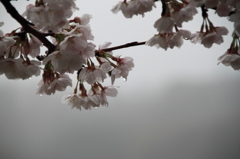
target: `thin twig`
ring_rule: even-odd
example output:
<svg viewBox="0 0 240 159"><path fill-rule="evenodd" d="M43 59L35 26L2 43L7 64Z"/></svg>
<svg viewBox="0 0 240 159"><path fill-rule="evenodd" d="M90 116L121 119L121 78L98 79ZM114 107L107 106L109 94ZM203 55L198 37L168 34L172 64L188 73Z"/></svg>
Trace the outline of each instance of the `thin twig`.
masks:
<svg viewBox="0 0 240 159"><path fill-rule="evenodd" d="M125 48L130 47L136 46L143 45L147 42L145 41L143 42L133 42L122 45L117 46L109 48L103 49L101 51L109 52L114 50L121 49Z"/></svg>

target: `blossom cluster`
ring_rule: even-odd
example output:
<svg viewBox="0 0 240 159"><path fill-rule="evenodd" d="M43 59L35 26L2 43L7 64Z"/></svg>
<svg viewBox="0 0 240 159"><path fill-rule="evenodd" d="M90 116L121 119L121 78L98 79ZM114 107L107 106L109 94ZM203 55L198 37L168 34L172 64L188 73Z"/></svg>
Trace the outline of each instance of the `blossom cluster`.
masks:
<svg viewBox="0 0 240 159"><path fill-rule="evenodd" d="M215 9L216 13L221 17L228 17L229 20L234 23L233 40L235 41L224 55L219 58L220 62L227 66L232 66L236 70L240 70L240 55L238 49L240 45L235 42L239 40L240 34L240 2L237 0L161 0L162 4L162 13L159 19L156 20L153 26L159 32L146 41L146 45L165 49L177 47L180 48L183 44L184 40L190 40L193 44L198 43L202 44L205 48L211 48L213 44L219 44L223 43L223 35L227 35L228 31L226 27L220 26L214 26L209 17L207 13L208 9ZM157 7L153 3L158 0L125 0L120 2L112 8L112 12L116 13L120 10L126 18L131 18L135 15L141 14L142 16L146 12L151 11L153 7ZM182 23L191 21L193 18L198 12L197 8L201 8L202 12L203 22L200 28L200 30L195 33L192 33L186 29L182 29ZM133 7L133 3L136 7Z"/></svg>
<svg viewBox="0 0 240 159"><path fill-rule="evenodd" d="M91 15L87 14L77 17L72 18L73 11L80 9L76 5L74 0L36 0L35 4L31 4L26 7L26 11L21 15L13 17L21 23L22 27L5 34L0 29L0 75L4 74L9 79L27 79L42 74L42 79L39 81L36 93L40 95L50 95L54 94L58 91L65 91L68 86L72 87L73 83L70 74L76 74L76 85L71 94L65 95L62 99L62 103L66 103L73 108L82 109L89 109L101 106L108 106L108 102L107 97L114 97L119 93L114 85L116 79L121 78L127 80L129 73L134 67L133 58L113 55L112 51L123 47L110 47L111 41L97 47L93 42L94 38L91 30L90 23ZM220 26L215 26L208 15L208 10L213 8L220 17L228 17L229 21L233 22L234 30L232 34L233 39L229 49L219 58L219 62L227 66L231 66L234 70L240 70L240 4L239 0L139 0L124 0L117 3L111 10L114 13L121 11L126 18L131 18L136 15L140 15L144 16L146 12L152 11L158 1L162 3L162 13L153 25L157 33L150 38L146 42L140 43L150 46L154 46L165 50L176 47L180 48L183 44L184 40L190 40L193 44L198 43L207 48L211 48L215 44L222 44L224 40L223 36L228 34L227 28ZM192 33L183 27L183 23L191 21L198 12L199 7L202 13L203 21L199 29L196 33ZM111 80L111 86L103 86L104 81L109 77ZM8 1L0 1L6 8L12 5ZM41 51L42 45L48 49L43 54ZM14 10L15 9L8 9L9 13ZM127 44L134 46L135 42ZM4 23L0 21L0 28Z"/></svg>
<svg viewBox="0 0 240 159"><path fill-rule="evenodd" d="M0 74L4 74L9 79L27 79L33 76L38 76L42 73L42 79L39 81L36 93L40 95L50 95L54 94L58 91L65 91L68 86L72 87L72 80L68 74L77 74L76 86L72 94L63 97L62 103L68 103L72 108L83 109L90 109L93 107L108 106L107 96L114 97L119 93L114 85L115 79L122 77L122 78L127 79L129 72L134 66L133 59L129 57L114 56L111 51L103 51L111 45L110 41L100 46L96 51L96 45L92 42L94 39L90 26L91 15L87 14L70 19L74 10L78 9L73 0L40 0L35 3L27 6L26 10L23 14L29 22L32 28L36 29L41 35L48 36L54 48L53 52L46 51L45 54L41 54L41 48L44 44L36 37L23 28L17 29L8 34L4 34L0 29ZM107 77L111 78L111 82L112 86L103 86L102 84ZM90 90L86 91L85 85L90 85ZM4 25L1 21L0 26Z"/></svg>

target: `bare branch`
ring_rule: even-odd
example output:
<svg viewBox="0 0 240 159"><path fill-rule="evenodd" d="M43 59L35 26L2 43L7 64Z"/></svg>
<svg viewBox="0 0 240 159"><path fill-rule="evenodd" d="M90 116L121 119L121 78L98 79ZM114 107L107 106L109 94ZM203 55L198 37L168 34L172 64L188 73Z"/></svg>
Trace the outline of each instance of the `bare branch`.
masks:
<svg viewBox="0 0 240 159"><path fill-rule="evenodd" d="M122 45L109 48L103 49L101 51L109 52L114 50L121 49L125 48L130 47L136 46L143 45L147 42L143 41L145 42L139 42L135 41L137 42L133 42Z"/></svg>

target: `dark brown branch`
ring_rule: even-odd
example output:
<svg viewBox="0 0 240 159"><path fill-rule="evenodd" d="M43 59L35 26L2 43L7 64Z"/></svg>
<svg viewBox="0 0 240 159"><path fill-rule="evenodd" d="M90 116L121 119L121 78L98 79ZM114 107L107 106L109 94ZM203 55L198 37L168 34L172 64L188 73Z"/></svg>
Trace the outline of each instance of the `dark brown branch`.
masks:
<svg viewBox="0 0 240 159"><path fill-rule="evenodd" d="M109 48L103 49L101 51L109 52L114 50L121 49L129 47L137 46L142 45L143 45L147 42L133 42L129 43L122 45Z"/></svg>
<svg viewBox="0 0 240 159"><path fill-rule="evenodd" d="M20 23L23 28L26 32L30 33L39 39L43 44L45 46L48 48L48 54L54 51L55 49L55 45L54 45L46 38L44 34L38 31L29 25L33 25L33 24L29 22L18 13L18 12L10 2L10 0L1 0L1 2L4 6L7 11L16 21Z"/></svg>

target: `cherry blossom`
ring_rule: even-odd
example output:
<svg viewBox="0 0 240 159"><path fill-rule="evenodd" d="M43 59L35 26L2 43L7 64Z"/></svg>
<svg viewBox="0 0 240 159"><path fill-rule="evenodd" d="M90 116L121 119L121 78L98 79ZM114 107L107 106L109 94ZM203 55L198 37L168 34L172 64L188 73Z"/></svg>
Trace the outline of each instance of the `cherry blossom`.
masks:
<svg viewBox="0 0 240 159"><path fill-rule="evenodd" d="M79 95L75 94L68 94L70 95L66 95L62 97L62 100L61 100L63 104L68 104L68 105L72 107L70 108L76 108L81 110L81 106L84 101L81 99Z"/></svg>
<svg viewBox="0 0 240 159"><path fill-rule="evenodd" d="M126 79L127 81L127 77L129 73L129 71L131 71L134 66L133 59L134 58L128 57L120 58L119 56L119 58L115 58L116 63L117 61L117 65L111 72L111 80L113 85L116 78L118 78L123 77L125 81Z"/></svg>
<svg viewBox="0 0 240 159"><path fill-rule="evenodd" d="M72 35L68 36L62 41L60 42L59 46L59 50L52 53L42 61L44 65L51 61L51 63L53 66L55 71L62 73L62 74L66 72L72 73L77 70L81 69L82 65L86 63L88 58L93 57L95 53L94 51L95 47L95 45L89 42L88 42L84 39L82 37L83 34L75 34L77 35Z"/></svg>
<svg viewBox="0 0 240 159"><path fill-rule="evenodd" d="M208 14L208 10L214 9L218 16L223 17L227 17L234 24L233 39L229 49L217 60L225 66L230 66L235 70L240 70L240 45L239 41L240 33L240 2L237 0L161 0L123 0L114 5L111 11L114 13L122 12L125 18L132 18L136 15L142 15L143 18L145 13L151 11L156 7L155 3L162 3L161 14L152 25L158 32L145 42L134 42L112 47L110 42L105 43L97 49L93 41L95 39L90 26L91 14L85 14L72 17L74 11L78 9L74 0L37 0L35 4L31 4L26 7L26 11L21 15L16 16L10 15L21 24L21 27L14 30L9 33L5 34L0 29L0 74L5 76L9 79L28 79L34 76L38 76L42 73L42 79L39 81L36 93L50 95L54 94L58 91L65 91L67 86L72 86L72 80L68 74L75 74L76 86L73 93L66 95L62 98L62 103L66 103L73 108L89 110L101 106L109 106L108 97L113 97L117 96L118 92L115 86L103 86L103 82L107 82L106 79L111 77L111 84L113 85L116 79L121 77L125 80L127 80L129 73L134 67L133 58L114 55L113 51L119 49L140 45L154 46L166 50L170 48L181 47L185 40L189 40L193 43L199 43L208 49L214 44L223 44L223 36L228 34L227 28L214 25L210 20ZM193 34L184 27L183 23L191 21L197 13L197 8L201 8L203 22L198 31ZM1 3L11 5L8 1L1 1ZM47 47L45 52L41 53L43 47ZM0 21L0 27L4 24ZM7 11L11 14L12 11ZM9 8L4 5L6 9Z"/></svg>
<svg viewBox="0 0 240 159"><path fill-rule="evenodd" d="M5 37L3 32L4 31L0 30L0 49L1 47L0 52L0 58L6 54L7 53L7 49L11 46L13 46L15 43L14 35L13 37L6 36ZM2 22L0 22L0 27L3 25L5 24Z"/></svg>
<svg viewBox="0 0 240 159"><path fill-rule="evenodd" d="M209 48L214 44L212 43L221 44L223 42L223 38L222 35L227 35L228 31L225 27L216 27L213 31L209 32L208 32L202 37L201 44L202 44L206 47Z"/></svg>
<svg viewBox="0 0 240 159"><path fill-rule="evenodd" d="M157 20L154 24L154 26L157 30L159 33L171 33L173 30L174 25L174 21L172 17L166 16L167 17L163 16Z"/></svg>
<svg viewBox="0 0 240 159"><path fill-rule="evenodd" d="M127 18L131 18L133 15L132 11L128 9L128 5L127 2L118 2L118 4L113 7L111 11L116 14L117 13L120 11L121 11L123 15Z"/></svg>
<svg viewBox="0 0 240 159"><path fill-rule="evenodd" d="M103 82L107 77L108 76L106 74L111 70L111 66L109 62L105 61L107 62L103 62L100 66L95 66L91 65L82 69L79 74L79 76L78 76L81 81L85 81L89 84L92 84L96 82Z"/></svg>
<svg viewBox="0 0 240 159"><path fill-rule="evenodd" d="M63 91L65 90L67 86L72 86L72 81L67 74L60 74L54 73L51 71L44 71L43 78L39 81L38 85L38 89L37 89L36 93L42 95L44 94L49 95L53 94L57 91Z"/></svg>
<svg viewBox="0 0 240 159"><path fill-rule="evenodd" d="M189 39L191 36L191 32L187 30L179 30L176 32L166 33L155 35L146 42L146 45L150 46L154 46L158 48L162 48L166 50L169 48L174 48L175 46L180 48L182 46L184 38L185 39Z"/></svg>
<svg viewBox="0 0 240 159"><path fill-rule="evenodd" d="M240 57L239 36L238 38L237 34L233 34L233 40L230 47L223 55L218 58L219 62L218 64L221 63L226 66L230 66L235 70L240 70Z"/></svg>
<svg viewBox="0 0 240 159"><path fill-rule="evenodd" d="M158 48L160 48L160 47L166 50L167 50L168 46L168 38L169 34L165 33L167 34L157 34L155 35L146 42L146 45L150 46L154 46Z"/></svg>
<svg viewBox="0 0 240 159"><path fill-rule="evenodd" d="M196 13L197 15L197 10L195 4L190 2L188 5L183 5L183 6L180 10L178 9L175 13L174 11L172 18L173 16L174 21L177 26L182 27L182 23L185 22L187 22L193 20L193 17Z"/></svg>
<svg viewBox="0 0 240 159"><path fill-rule="evenodd" d="M0 74L5 74L5 76L9 79L28 79L32 77L33 75L35 76L39 76L40 74L40 66L39 68L40 62L38 61L33 60L29 61L24 61L24 60L20 58L16 59L9 58L1 60L0 61Z"/></svg>
<svg viewBox="0 0 240 159"><path fill-rule="evenodd" d="M134 16L132 15L137 15L142 14L140 15L144 16L144 13L147 12L151 11L153 7L156 7L153 1L154 0L132 0L127 2L126 0L124 2L120 2L112 8L112 12L116 14L117 12L121 11L126 18L131 18Z"/></svg>
<svg viewBox="0 0 240 159"><path fill-rule="evenodd" d="M153 1L154 0L131 0L133 1L129 1L128 4L128 9L131 10L134 15L142 14L140 15L144 16L144 13L147 12L151 11L154 8L152 7L156 7Z"/></svg>
<svg viewBox="0 0 240 159"><path fill-rule="evenodd" d="M36 5L31 5L27 6L25 13L23 15L27 17L30 21L36 25L37 29L44 31L46 31L50 30L55 32L59 32L61 28L67 26L68 22L67 18L71 17L74 10L78 9L75 4L73 0L43 0L44 5L40 0Z"/></svg>
<svg viewBox="0 0 240 159"><path fill-rule="evenodd" d="M233 13L235 14L230 15L230 16L229 20L233 22L234 22L234 26L235 32L239 37L240 35L240 3L238 2L236 6L237 6L236 9L237 12Z"/></svg>
<svg viewBox="0 0 240 159"><path fill-rule="evenodd" d="M220 56L218 60L219 60L219 63L221 63L225 65L226 66L230 66L235 70L240 70L240 54L234 54L227 53L223 54L222 56Z"/></svg>

